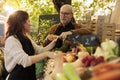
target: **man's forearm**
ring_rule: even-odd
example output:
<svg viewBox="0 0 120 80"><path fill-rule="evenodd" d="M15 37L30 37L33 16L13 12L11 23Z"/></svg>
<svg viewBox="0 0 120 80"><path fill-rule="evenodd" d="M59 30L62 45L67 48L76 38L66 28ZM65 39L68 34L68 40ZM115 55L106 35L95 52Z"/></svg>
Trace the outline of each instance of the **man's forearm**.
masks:
<svg viewBox="0 0 120 80"><path fill-rule="evenodd" d="M43 47L47 46L51 41L47 39L45 39L43 43Z"/></svg>

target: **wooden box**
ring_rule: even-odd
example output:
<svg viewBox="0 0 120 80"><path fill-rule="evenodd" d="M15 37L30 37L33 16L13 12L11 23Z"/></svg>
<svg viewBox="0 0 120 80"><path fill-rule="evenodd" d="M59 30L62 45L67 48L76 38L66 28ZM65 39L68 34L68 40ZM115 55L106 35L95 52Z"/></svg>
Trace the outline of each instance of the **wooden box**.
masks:
<svg viewBox="0 0 120 80"><path fill-rule="evenodd" d="M103 41L107 38L108 39L115 40L115 32L116 26L113 22L112 24L105 23L102 29L102 41Z"/></svg>

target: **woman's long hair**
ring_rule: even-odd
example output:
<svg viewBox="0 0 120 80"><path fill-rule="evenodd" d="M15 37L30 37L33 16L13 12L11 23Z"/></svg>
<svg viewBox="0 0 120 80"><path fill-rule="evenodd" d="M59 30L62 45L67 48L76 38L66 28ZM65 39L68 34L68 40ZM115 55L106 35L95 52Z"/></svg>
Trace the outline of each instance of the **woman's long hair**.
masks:
<svg viewBox="0 0 120 80"><path fill-rule="evenodd" d="M24 32L23 34L24 30L24 25L29 17L28 13L25 11L20 10L16 11L8 17L5 27L6 27L5 36L5 41L9 36L14 35L20 35L24 36Z"/></svg>

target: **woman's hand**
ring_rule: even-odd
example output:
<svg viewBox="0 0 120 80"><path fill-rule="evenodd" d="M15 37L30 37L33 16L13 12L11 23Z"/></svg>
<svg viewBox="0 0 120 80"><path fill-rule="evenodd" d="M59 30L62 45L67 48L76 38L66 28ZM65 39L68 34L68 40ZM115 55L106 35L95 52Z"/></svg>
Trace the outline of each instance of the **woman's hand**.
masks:
<svg viewBox="0 0 120 80"><path fill-rule="evenodd" d="M55 51L57 52L48 52L48 57L51 58L55 58L63 56L63 52L59 51Z"/></svg>

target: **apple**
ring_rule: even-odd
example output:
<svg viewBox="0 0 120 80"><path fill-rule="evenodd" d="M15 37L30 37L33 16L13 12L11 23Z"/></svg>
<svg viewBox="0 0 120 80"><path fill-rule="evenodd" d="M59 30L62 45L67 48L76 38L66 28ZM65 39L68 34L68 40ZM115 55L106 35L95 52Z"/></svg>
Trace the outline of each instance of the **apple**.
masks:
<svg viewBox="0 0 120 80"><path fill-rule="evenodd" d="M74 62L76 60L76 56L70 53L65 55L67 56L65 57L67 62Z"/></svg>
<svg viewBox="0 0 120 80"><path fill-rule="evenodd" d="M91 55L88 55L87 57L89 61L94 61L95 60L95 56Z"/></svg>
<svg viewBox="0 0 120 80"><path fill-rule="evenodd" d="M71 46L72 44L72 42L68 40L66 40L66 44L67 42L68 46Z"/></svg>
<svg viewBox="0 0 120 80"><path fill-rule="evenodd" d="M88 60L84 62L86 63L83 64L83 67L89 67L90 65L90 61Z"/></svg>
<svg viewBox="0 0 120 80"><path fill-rule="evenodd" d="M102 56L100 56L96 58L96 60L99 64L100 63L104 62L104 57Z"/></svg>
<svg viewBox="0 0 120 80"><path fill-rule="evenodd" d="M82 50L80 48L76 47L77 48L73 48L73 52L76 53L80 52Z"/></svg>
<svg viewBox="0 0 120 80"><path fill-rule="evenodd" d="M63 62L67 62L66 57L67 56L63 56Z"/></svg>
<svg viewBox="0 0 120 80"><path fill-rule="evenodd" d="M96 60L94 60L90 62L90 66L94 66L97 65L97 64Z"/></svg>

